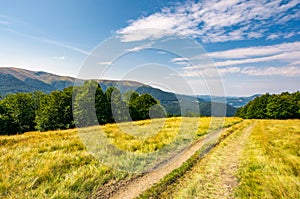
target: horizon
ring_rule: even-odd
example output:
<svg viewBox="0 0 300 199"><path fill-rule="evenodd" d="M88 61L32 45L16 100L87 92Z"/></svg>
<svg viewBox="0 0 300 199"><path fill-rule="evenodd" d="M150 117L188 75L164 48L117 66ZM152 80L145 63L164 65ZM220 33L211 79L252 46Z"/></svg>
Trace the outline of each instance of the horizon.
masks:
<svg viewBox="0 0 300 199"><path fill-rule="evenodd" d="M211 85L217 79L220 87L224 86L224 91L216 91L216 93L223 93L227 96L239 96L248 97L256 94L290 92L299 91L300 79L300 9L300 1L263 1L259 2L238 0L234 1L183 1L135 0L128 2L119 0L95 2L89 1L79 1L75 3L71 1L32 1L14 3L4 0L0 7L0 40L2 44L0 50L0 67L12 67L35 71L42 71L62 76L79 77L81 71L94 53L106 43L119 36L119 40L115 48L123 47L128 54L114 61L108 60L101 63L99 67L110 66L109 71L100 78L111 80L120 80L133 74L129 80L143 83L156 82L160 89L172 88L179 94L188 94L207 95L210 90L204 82L209 81ZM187 38L195 43L201 50L196 52L189 51L182 56L175 53L177 49L186 47L184 41L178 46L172 46L173 51L159 51L153 42L171 35ZM170 70L163 71L172 78L171 70L176 71L191 90L158 81L160 71L162 65ZM190 62L201 59L199 52L206 56L206 61L194 64L190 67ZM146 64L156 72L146 69L135 72L138 68ZM128 49L124 48L133 41L141 45ZM168 31L157 31L156 26ZM211 71L212 66L217 70ZM149 74L153 79L148 78ZM146 28L150 30L142 31Z"/></svg>
<svg viewBox="0 0 300 199"><path fill-rule="evenodd" d="M145 84L142 82L134 81L136 80L124 79L120 80L116 79L82 79L83 81L88 80L105 81L128 81L143 84L147 86L151 86L151 87L159 89L165 92L173 92L169 90L166 90L163 88L146 84ZM241 97L252 97L258 95L263 95L267 93L254 93L250 95L243 95L233 96L229 95L223 96L215 96L207 94L201 94L189 95L191 96L195 96L216 97L227 97L225 98L232 97L236 98ZM76 79L76 77L70 76L60 75L53 73L45 71L33 70L26 69L14 67L1 67L0 68L1 71L1 68L15 69L20 70L25 70L31 72L44 72L53 75L55 75L63 77L68 77ZM282 91L282 92L276 93L268 93L271 94L279 94L283 92L288 92L289 91ZM180 93L176 93L174 94L183 95L187 95L189 94ZM294 92L299 92L300 90L298 90ZM81 79L77 79L80 80L82 80Z"/></svg>

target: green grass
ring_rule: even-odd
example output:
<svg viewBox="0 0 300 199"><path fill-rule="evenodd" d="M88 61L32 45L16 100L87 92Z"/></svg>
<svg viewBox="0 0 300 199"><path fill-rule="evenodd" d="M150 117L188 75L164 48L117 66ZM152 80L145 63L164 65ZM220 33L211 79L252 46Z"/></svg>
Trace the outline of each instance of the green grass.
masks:
<svg viewBox="0 0 300 199"><path fill-rule="evenodd" d="M239 176L240 184L236 190L236 198L300 198L300 120L257 120L257 122L253 129L249 142L244 151L241 161L241 166L239 170Z"/></svg>
<svg viewBox="0 0 300 199"><path fill-rule="evenodd" d="M19 135L7 137L6 136L0 137L0 151L1 155L0 160L0 198L87 198L95 189L110 180L115 179L123 179L127 174L123 172L112 170L102 165L94 158L88 154L77 135L76 130L68 130L66 131L61 131L41 133L27 133L23 135Z"/></svg>
<svg viewBox="0 0 300 199"><path fill-rule="evenodd" d="M244 198L300 198L300 120L245 120L242 122L232 126L224 131L219 138L215 147L204 157L199 156L204 149L200 150L179 168L170 173L159 182L143 193L139 198Z"/></svg>
<svg viewBox="0 0 300 199"><path fill-rule="evenodd" d="M0 198L87 198L93 194L99 187L109 182L114 182L131 177L135 174L113 169L103 165L89 153L83 144L80 135L76 129L72 130L43 132L45 133L36 132L31 132L20 135L10 136L0 136ZM158 120L148 120L131 123L123 123L122 125L133 134L124 131L117 124L111 124L99 127L90 127L83 130L89 133L96 133L101 129L105 132L110 141L120 149L131 152L143 153L157 151L176 141L178 133L180 132L182 140L186 134L196 139L207 133L210 130L215 130L222 127L223 118L218 118L212 127L213 128L209 128L212 118L167 118L163 126L160 128ZM229 126L242 120L238 118L225 118L225 126ZM190 129L188 124L192 124L196 121L200 122L199 128L195 129ZM146 128L131 128L134 126L143 126ZM182 123L187 124L179 130ZM141 132L147 135L140 136ZM151 128L149 126L150 122L153 124Z"/></svg>
<svg viewBox="0 0 300 199"><path fill-rule="evenodd" d="M112 143L119 148L127 151L136 152L146 153L161 149L163 147L175 141L179 136L188 137L195 139L204 135L208 133L208 131L215 131L220 128L230 126L241 121L241 118L215 118L207 117L199 118L195 118L173 117L175 118L160 119L156 119L139 121L132 123L133 122L128 122L117 124L109 124L95 128L101 128L105 133Z"/></svg>
<svg viewBox="0 0 300 199"><path fill-rule="evenodd" d="M177 181L170 189L168 195L172 194L172 198L232 198L233 195L227 185L234 185L234 177L233 179L234 170L232 170L238 161L239 150L243 150L239 147L245 142L245 138L240 135L251 125L252 121L243 121L243 122L228 129L224 131L221 135L219 139L219 143L216 147L211 150L211 152L197 162L191 170L179 179Z"/></svg>
<svg viewBox="0 0 300 199"><path fill-rule="evenodd" d="M192 180L192 176L196 176L199 171L198 167L202 164L203 160L203 156L205 157L206 153L214 146L218 146L225 139L238 129L244 127L248 125L248 123L244 123L240 120L236 120L236 118L232 118L230 123L227 121L226 127L229 127L223 131L220 135L211 141L207 143L181 166L173 171L167 175L156 184L147 190L138 197L141 198L175 198L175 193L181 190L186 186L190 187L199 184L198 179ZM194 193L190 192L186 196L181 196L178 198L193 198L197 197ZM206 191L201 189L196 191ZM199 198L205 198L204 196Z"/></svg>
<svg viewBox="0 0 300 199"><path fill-rule="evenodd" d="M81 140L77 129L63 131L37 132L31 132L20 135L10 136L0 136L0 198L88 198L102 185L119 181L126 178L131 178L134 174L110 168L102 164L88 152ZM300 120L250 120L256 123L241 154L237 175L238 183L234 190L235 198L300 198ZM120 126L113 124L97 127L89 127L84 130L96 133L100 128L104 132L112 143L122 150L138 153L145 153L157 151L177 141L177 136L180 131L180 124L184 121L186 125L182 130L182 136L190 134L196 140L207 133L219 129L222 125L222 119L210 126L212 118L168 118L163 125L157 120L148 120L131 123L124 123ZM170 194L179 198L186 198L201 197L200 191L204 186L199 186L201 174L208 157L220 157L236 136L240 135L243 130L249 123L250 119L243 122L238 118L226 118L224 126L229 127L219 138L218 145L206 156L199 160L200 151L196 154L181 167L168 175L161 182L150 189L141 196L145 198L154 197L152 198L166 197ZM209 197L211 187L217 185L207 180L207 186L202 192L206 189ZM196 129L188 129L196 120L200 120L200 126ZM210 161L209 167L215 168L217 162ZM189 187L183 187L185 183ZM139 126L143 128L133 128ZM142 132L146 135L141 136Z"/></svg>

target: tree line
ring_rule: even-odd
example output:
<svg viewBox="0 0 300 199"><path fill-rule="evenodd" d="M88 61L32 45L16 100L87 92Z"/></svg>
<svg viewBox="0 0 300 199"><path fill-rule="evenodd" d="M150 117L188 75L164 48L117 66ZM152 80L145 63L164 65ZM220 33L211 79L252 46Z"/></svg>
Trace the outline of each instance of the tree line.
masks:
<svg viewBox="0 0 300 199"><path fill-rule="evenodd" d="M41 131L74 128L75 126L80 127L117 122L146 119L152 117L164 117L165 113L163 108L159 104L150 94L144 94L140 95L136 92L130 91L123 94L116 87L110 87L104 92L98 83L92 80L88 80L81 86L68 87L61 91L57 90L47 94L41 92L9 94L0 100L0 135L9 135L38 130Z"/></svg>
<svg viewBox="0 0 300 199"><path fill-rule="evenodd" d="M271 95L268 93L258 97L251 101L243 107L239 108L236 113L236 116L249 119L255 118L256 119L300 119L300 92L298 91L293 93L285 92L278 94L273 94Z"/></svg>

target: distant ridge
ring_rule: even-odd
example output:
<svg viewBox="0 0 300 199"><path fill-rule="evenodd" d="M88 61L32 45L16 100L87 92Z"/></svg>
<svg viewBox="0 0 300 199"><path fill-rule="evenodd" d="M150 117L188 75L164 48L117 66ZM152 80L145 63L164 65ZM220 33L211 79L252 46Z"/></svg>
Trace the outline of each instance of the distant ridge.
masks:
<svg viewBox="0 0 300 199"><path fill-rule="evenodd" d="M217 105L214 107L219 107L219 110L226 109L226 116L230 116L234 115L236 108L228 104L216 102L211 102L200 97L194 97L186 95L179 95L161 90L139 82L124 80L120 81L114 80L97 80L104 91L111 86L116 87L123 93L129 91L135 91L140 94L144 94L146 93L150 94L164 106L167 113L171 115L190 114L197 109L194 107L200 108L200 114L207 116L213 115L218 116L223 116L219 111L212 113L211 109L212 105ZM77 80L75 77L61 76L41 71L33 71L17 68L5 67L7 68L0 68L0 96L4 96L11 93L41 91L45 93L49 93L55 90L63 90L63 89L74 85L75 80L83 83L85 80Z"/></svg>
<svg viewBox="0 0 300 199"><path fill-rule="evenodd" d="M8 67L0 68L0 94L1 96L5 95L9 93L26 92L43 91L41 92L49 93L55 90L63 90L63 89L73 85L76 78L67 76L60 76L55 74L49 73L42 71L32 71L24 69ZM116 86L117 85L123 90L130 88L145 86L147 86L139 82L131 81L101 80L97 80L103 89L104 90L112 86ZM82 81L83 82L85 80L78 80L79 82Z"/></svg>

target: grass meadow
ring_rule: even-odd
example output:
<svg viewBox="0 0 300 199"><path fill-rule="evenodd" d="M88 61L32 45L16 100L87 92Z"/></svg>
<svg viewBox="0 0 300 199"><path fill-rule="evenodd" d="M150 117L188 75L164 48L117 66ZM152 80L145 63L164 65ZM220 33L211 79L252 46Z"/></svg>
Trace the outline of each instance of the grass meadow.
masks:
<svg viewBox="0 0 300 199"><path fill-rule="evenodd" d="M239 181L239 185L236 190L236 198L243 198L300 198L300 120L257 120L254 126L248 143L246 146L241 158L241 165L238 172Z"/></svg>
<svg viewBox="0 0 300 199"><path fill-rule="evenodd" d="M195 162L191 168L176 179L173 179L173 183L169 186L160 190L160 194L155 196L158 198L233 198L289 198L291 199L300 198L300 179L299 175L300 171L300 120L244 120L244 121L225 130L223 134L230 134L208 154ZM152 188L148 193L157 193L157 190ZM161 183L160 187L165 186ZM147 199L151 194L146 197Z"/></svg>
<svg viewBox="0 0 300 199"><path fill-rule="evenodd" d="M115 182L127 178L131 178L134 174L123 171L110 168L102 164L88 152L82 141L77 129L72 129L68 130L42 132L29 132L24 134L11 136L0 136L0 198L88 198L96 191L98 187L111 182ZM186 118L176 117L174 118L167 118L162 125L161 119L140 121L132 123L112 124L108 124L103 126L89 127L83 131L96 133L100 129L103 131L112 143L122 150L138 152L139 153L157 151L174 141L177 133L183 130L182 135L191 135L195 140L203 135L216 130L223 126L223 119L219 119L211 125L213 118ZM238 118L225 118L224 126L230 126L242 120ZM188 127L190 121L193 125L196 121L201 123L197 129L192 129ZM187 124L183 129L179 126L183 123ZM145 128L133 128L134 126L145 127ZM138 136L142 133L147 135ZM125 127L126 132L123 131Z"/></svg>
<svg viewBox="0 0 300 199"><path fill-rule="evenodd" d="M239 118L219 118L212 123L213 118L186 118L177 117L173 118L148 120L84 128L82 132L75 129L44 132L29 132L24 134L11 136L0 136L0 198L88 198L94 194L98 188L108 183L115 183L124 179L130 179L136 174L108 167L103 164L89 152L83 142L80 134L89 133L96 134L100 131L104 133L108 140L120 150L141 154L159 151L174 143L183 141L187 135L195 141L204 135L219 130L222 126L228 127L220 136L221 142L205 156L200 159L195 156L182 167L167 176L168 179L163 179L158 186L147 193L141 198L146 198L153 193L158 198L170 197L175 198L193 198L200 197L213 198L223 190L222 184L227 177L230 181L230 175L234 174L237 183L229 196L236 198L300 198L300 183L299 179L300 163L300 120L243 120ZM231 173L224 172L227 167L234 168ZM200 124L196 129L192 128L196 122ZM172 181L172 183L165 186L163 185Z"/></svg>

